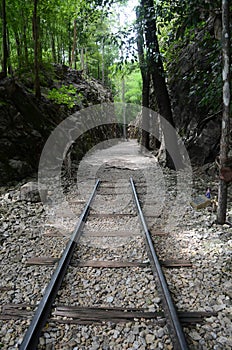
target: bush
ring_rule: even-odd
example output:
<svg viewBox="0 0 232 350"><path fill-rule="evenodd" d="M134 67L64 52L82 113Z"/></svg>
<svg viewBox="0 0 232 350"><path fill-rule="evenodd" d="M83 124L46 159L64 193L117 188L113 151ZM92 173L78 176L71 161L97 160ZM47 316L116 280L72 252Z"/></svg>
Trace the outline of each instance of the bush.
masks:
<svg viewBox="0 0 232 350"><path fill-rule="evenodd" d="M49 92L48 97L50 99L54 101L55 103L60 104L67 105L69 109L70 108L74 107L76 99L76 89L71 85L67 86L63 85L58 89L54 88Z"/></svg>

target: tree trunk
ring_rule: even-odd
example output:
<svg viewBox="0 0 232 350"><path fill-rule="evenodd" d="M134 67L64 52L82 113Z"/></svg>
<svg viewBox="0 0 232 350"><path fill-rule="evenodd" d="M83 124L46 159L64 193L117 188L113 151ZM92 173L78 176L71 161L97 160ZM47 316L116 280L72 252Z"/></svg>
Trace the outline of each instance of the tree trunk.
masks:
<svg viewBox="0 0 232 350"><path fill-rule="evenodd" d="M84 74L86 73L86 69L85 58L85 50L82 46L80 54L81 60L81 68Z"/></svg>
<svg viewBox="0 0 232 350"><path fill-rule="evenodd" d="M55 38L54 34L52 34L51 39L52 53L53 62L56 63L57 63L56 49L55 42Z"/></svg>
<svg viewBox="0 0 232 350"><path fill-rule="evenodd" d="M84 49L85 61L84 72L85 74L89 74L89 70L88 63L87 55L88 53L87 48Z"/></svg>
<svg viewBox="0 0 232 350"><path fill-rule="evenodd" d="M41 21L40 18L41 17L37 15L37 25L38 41L38 58L39 68L40 66L40 65L43 59L42 50L42 40L41 42L40 38L43 38L43 26L40 25ZM38 1L40 0L36 0Z"/></svg>
<svg viewBox="0 0 232 350"><path fill-rule="evenodd" d="M35 93L36 97L40 99L41 97L40 83L39 74L39 50L40 52L39 43L39 28L38 23L37 10L38 0L34 0L34 4L33 21L33 28L34 48L34 66L35 82L34 80Z"/></svg>
<svg viewBox="0 0 232 350"><path fill-rule="evenodd" d="M8 72L9 74L13 75L13 69L11 65L10 58L10 39L9 30L7 27L7 54L8 58L7 62Z"/></svg>
<svg viewBox="0 0 232 350"><path fill-rule="evenodd" d="M147 64L144 52L144 46L143 33L141 21L141 9L142 8L138 7L136 12L137 24L137 45L138 51L139 63L142 79L142 107L147 107L143 109L142 116L142 125L141 144L145 149L149 149L150 144L149 139L150 141L149 124L149 118L148 111L146 108L149 108L149 103L150 81L150 74L148 64Z"/></svg>
<svg viewBox="0 0 232 350"><path fill-rule="evenodd" d="M98 80L100 80L100 63L98 59L97 64L97 70L98 74L97 77L98 75Z"/></svg>
<svg viewBox="0 0 232 350"><path fill-rule="evenodd" d="M28 66L29 62L28 49L27 40L26 29L26 25L24 25L23 28L23 39L24 49L24 53L25 65Z"/></svg>
<svg viewBox="0 0 232 350"><path fill-rule="evenodd" d="M63 43L62 50L62 64L65 65L66 65L66 59L65 61L66 56L65 47ZM76 59L75 61L75 70L76 68ZM75 55L76 57L76 54Z"/></svg>
<svg viewBox="0 0 232 350"><path fill-rule="evenodd" d="M2 75L1 75L3 78L7 76L7 68L8 56L7 37L7 30L6 11L6 5L5 0L2 0L2 38L3 52L2 71Z"/></svg>
<svg viewBox="0 0 232 350"><path fill-rule="evenodd" d="M68 58L69 66L71 69L72 61L72 50L71 35L71 22L69 19L68 24Z"/></svg>
<svg viewBox="0 0 232 350"><path fill-rule="evenodd" d="M123 139L126 140L127 140L126 122L126 112L125 95L125 79L123 74L121 82L122 86L122 99L123 107L122 105L123 111Z"/></svg>
<svg viewBox="0 0 232 350"><path fill-rule="evenodd" d="M61 42L60 38L61 37L57 38L57 62L58 64L61 63L61 55L62 57L61 52Z"/></svg>
<svg viewBox="0 0 232 350"><path fill-rule="evenodd" d="M22 25L20 29L20 34L21 32L20 38L21 36L22 50L22 64L26 66L26 67L29 66L29 56L28 49L27 32L28 24L29 22L27 17L25 14L25 9L23 6L21 9L21 21Z"/></svg>
<svg viewBox="0 0 232 350"><path fill-rule="evenodd" d="M170 100L165 80L165 75L162 61L159 49L159 46L157 36L156 19L153 0L141 0L141 5L143 10L144 28L146 42L147 52L147 57L149 69L151 73L152 80L158 106L159 114L170 123L173 128L165 128L163 124L161 118L161 123L164 135L165 144L166 150L166 166L172 169L176 169L177 170L183 168L183 162L179 150L174 125ZM169 149L175 157L175 166L174 163L173 156L172 158L168 151Z"/></svg>
<svg viewBox="0 0 232 350"><path fill-rule="evenodd" d="M15 40L17 53L18 61L18 67L20 71L22 59L22 55L21 46L22 46L20 40L19 35L17 30L16 29L14 33L15 35Z"/></svg>
<svg viewBox="0 0 232 350"><path fill-rule="evenodd" d="M73 41L72 53L71 66L74 67L76 70L76 49L77 33L77 21L75 18L74 23Z"/></svg>
<svg viewBox="0 0 232 350"><path fill-rule="evenodd" d="M229 17L230 19L229 10L229 0L222 0L222 67L223 89L223 106L222 125L220 147L220 171L226 166L228 159L229 144L230 122L230 28ZM228 185L224 179L220 178L219 184L218 195L218 199L217 222L220 224L224 224L226 221L227 199L227 189Z"/></svg>
<svg viewBox="0 0 232 350"><path fill-rule="evenodd" d="M102 83L104 86L105 82L105 51L104 38L102 38Z"/></svg>

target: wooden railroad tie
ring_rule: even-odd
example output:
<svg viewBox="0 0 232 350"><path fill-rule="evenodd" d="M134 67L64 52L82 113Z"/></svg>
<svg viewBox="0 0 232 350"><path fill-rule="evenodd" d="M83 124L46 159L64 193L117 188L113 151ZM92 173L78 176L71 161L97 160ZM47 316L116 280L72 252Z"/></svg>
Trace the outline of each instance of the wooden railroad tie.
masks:
<svg viewBox="0 0 232 350"><path fill-rule="evenodd" d="M142 236L143 234L138 231L137 232L128 230L124 230L108 231L90 231L86 230L82 233L82 237L131 237Z"/></svg>
<svg viewBox="0 0 232 350"><path fill-rule="evenodd" d="M144 309L115 307L87 307L63 305L59 305L51 315L50 322L77 324L87 324L100 323L109 321L114 323L125 322L132 322L139 319L148 320L152 320L152 322L161 323L165 323L165 315L163 311L152 312ZM1 311L0 316L0 320L25 319L31 318L35 311L36 307L35 305L25 304L16 304L11 303L3 305ZM217 316L217 313L200 311L190 312L179 311L178 315L182 324L187 326L189 325L203 323L206 317Z"/></svg>
<svg viewBox="0 0 232 350"><path fill-rule="evenodd" d="M63 323L76 323L87 324L103 322L109 321L117 323L122 322L134 321L136 319L141 319L152 320L155 322L161 323L165 322L165 315L163 311L159 311L153 312L142 309L134 308L127 308L111 307L107 308L101 307L86 307L74 306L58 305L52 316L65 317L63 320L59 319L52 318L52 320ZM179 311L178 316L182 324L187 325L201 323L203 322L205 318L218 315L214 312L205 312L201 311L193 312L189 312Z"/></svg>
<svg viewBox="0 0 232 350"><path fill-rule="evenodd" d="M170 234L164 231L160 231L152 229L151 231L150 229L150 233L152 237L155 236L161 236L159 237L167 236Z"/></svg>
<svg viewBox="0 0 232 350"><path fill-rule="evenodd" d="M45 230L47 231L43 232L43 236L50 237L55 237L62 238L66 237L71 236L71 232L70 234L66 232L61 232L60 230L51 228L52 229L47 229Z"/></svg>
<svg viewBox="0 0 232 350"><path fill-rule="evenodd" d="M135 217L133 218L137 217L137 215L130 213L92 213L91 212L90 217L99 218L114 218L131 217Z"/></svg>
<svg viewBox="0 0 232 350"><path fill-rule="evenodd" d="M135 267L139 267L141 268L149 266L149 262L133 261L120 261L114 260L110 261L106 260L72 260L71 265L77 267L81 267L104 268L116 268ZM27 266L34 265L46 265L48 266L53 265L59 261L59 258L47 257L32 257L27 260L26 263ZM192 267L192 262L185 260L179 260L171 259L169 260L160 261L161 265L166 268L191 267Z"/></svg>

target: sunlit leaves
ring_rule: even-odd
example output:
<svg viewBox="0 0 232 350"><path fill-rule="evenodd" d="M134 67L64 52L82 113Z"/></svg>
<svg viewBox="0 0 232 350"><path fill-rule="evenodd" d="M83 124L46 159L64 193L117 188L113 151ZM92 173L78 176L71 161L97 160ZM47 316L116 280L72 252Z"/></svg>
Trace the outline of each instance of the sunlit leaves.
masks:
<svg viewBox="0 0 232 350"><path fill-rule="evenodd" d="M49 91L48 98L54 101L55 103L60 104L67 105L68 108L72 108L75 104L76 100L76 90L72 85L68 86L63 85L58 89L53 88L50 92Z"/></svg>

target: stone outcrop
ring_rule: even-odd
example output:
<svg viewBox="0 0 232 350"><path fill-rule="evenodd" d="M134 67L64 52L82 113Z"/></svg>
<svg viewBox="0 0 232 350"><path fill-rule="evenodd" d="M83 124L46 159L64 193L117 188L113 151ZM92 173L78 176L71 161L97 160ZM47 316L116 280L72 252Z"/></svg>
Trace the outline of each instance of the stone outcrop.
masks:
<svg viewBox="0 0 232 350"><path fill-rule="evenodd" d="M54 66L55 80L49 79L46 82L46 88L42 89L43 94L40 100L36 99L34 95L31 91L32 80L23 80L24 84L19 80L8 78L0 81L0 175L0 185L14 180L18 180L26 177L37 171L38 164L43 147L52 130L63 120L71 114L83 108L104 102L112 102L112 96L108 89L92 78L87 80L83 78L81 73L69 68L65 66ZM45 96L49 89L58 88L63 85L73 85L76 90L77 98L74 106L70 108L64 105L54 103Z"/></svg>
<svg viewBox="0 0 232 350"><path fill-rule="evenodd" d="M222 113L221 108L221 93L222 89L221 76L221 59L220 44L214 35L214 17L209 19L204 27L195 28L191 38L184 38L175 44L172 48L173 60L169 63L168 70L168 81L174 116L175 124L180 135L185 139L185 143L191 159L194 164L199 165L214 161L219 151L221 120Z"/></svg>

